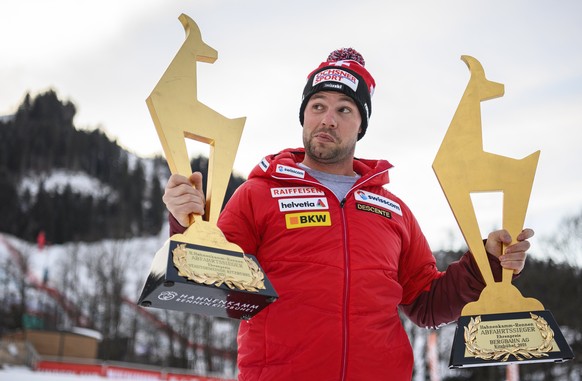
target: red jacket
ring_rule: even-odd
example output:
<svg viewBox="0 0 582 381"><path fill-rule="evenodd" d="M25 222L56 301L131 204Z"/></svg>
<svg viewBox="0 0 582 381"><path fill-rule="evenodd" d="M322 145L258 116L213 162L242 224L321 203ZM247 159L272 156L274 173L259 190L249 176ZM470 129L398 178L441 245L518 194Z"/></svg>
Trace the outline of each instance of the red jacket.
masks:
<svg viewBox="0 0 582 381"><path fill-rule="evenodd" d="M476 299L484 286L477 267L468 253L458 262L450 265L446 273L437 271L434 257L416 220L404 202L383 187L388 181L389 162L355 159L353 168L361 177L341 203L334 194L296 165L303 160L304 150L298 149L285 151L265 158L251 173L248 179L235 193L220 216L218 225L228 240L240 246L245 252L256 256L280 297L277 301L248 321L241 322L238 338L239 380L303 380L331 381L346 380L410 380L413 366L412 350L398 313L398 306L418 325L433 327L456 320L464 304ZM173 220L174 231L178 224Z"/></svg>

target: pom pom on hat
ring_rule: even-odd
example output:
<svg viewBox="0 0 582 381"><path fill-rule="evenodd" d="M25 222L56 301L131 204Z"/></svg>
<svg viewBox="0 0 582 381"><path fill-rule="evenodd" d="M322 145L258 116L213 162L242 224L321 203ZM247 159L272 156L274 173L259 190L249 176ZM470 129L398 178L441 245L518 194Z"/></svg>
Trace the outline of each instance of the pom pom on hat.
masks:
<svg viewBox="0 0 582 381"><path fill-rule="evenodd" d="M345 94L352 98L358 107L362 121L360 134L358 136L358 141L365 134L371 112L371 97L374 91L375 85L375 81L365 67L365 61L362 55L352 48L341 48L330 53L326 61L322 63L308 75L308 79L304 89L299 118L302 126L304 121L304 113L306 105L312 95L320 91L337 91Z"/></svg>
<svg viewBox="0 0 582 381"><path fill-rule="evenodd" d="M329 62L349 60L355 61L359 63L360 65L365 66L365 61L363 57L360 53L355 50L351 48L343 48L334 51L330 53L326 61Z"/></svg>

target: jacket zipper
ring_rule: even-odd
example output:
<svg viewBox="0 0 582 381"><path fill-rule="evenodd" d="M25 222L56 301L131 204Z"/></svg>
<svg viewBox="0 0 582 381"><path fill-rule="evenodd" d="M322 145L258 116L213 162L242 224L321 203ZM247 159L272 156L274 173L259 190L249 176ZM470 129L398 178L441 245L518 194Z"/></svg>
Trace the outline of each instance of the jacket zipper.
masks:
<svg viewBox="0 0 582 381"><path fill-rule="evenodd" d="M344 268L344 287L343 320L343 346L341 375L340 380L345 381L347 372L348 347L349 333L348 305L349 299L350 270L349 251L347 240L347 231L345 211L344 207L346 199L346 196L340 203L340 210L342 218L343 241L344 251L344 259L345 263Z"/></svg>
<svg viewBox="0 0 582 381"><path fill-rule="evenodd" d="M339 205L342 218L342 222L344 254L345 267L344 272L344 299L342 317L343 332L342 357L340 381L346 381L347 373L348 343L349 337L348 312L350 272L349 261L349 249L347 239L347 233L346 218L344 206L346 202L348 195L352 193L355 189L361 187L375 177L386 171L382 171L377 174L350 188L343 199L341 200ZM294 179L292 180L312 184L326 189L333 193L329 188L319 182L303 179ZM271 175L272 177L281 180L290 180L287 178L283 178Z"/></svg>

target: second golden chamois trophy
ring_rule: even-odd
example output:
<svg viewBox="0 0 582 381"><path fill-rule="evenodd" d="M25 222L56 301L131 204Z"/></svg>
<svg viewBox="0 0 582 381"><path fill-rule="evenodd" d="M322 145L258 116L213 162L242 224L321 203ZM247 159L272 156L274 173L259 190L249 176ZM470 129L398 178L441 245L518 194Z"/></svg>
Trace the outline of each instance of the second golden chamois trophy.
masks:
<svg viewBox="0 0 582 381"><path fill-rule="evenodd" d="M512 283L513 270L503 269L500 282L494 278L483 243L471 196L475 192L503 192L502 227L508 231L515 242L518 234L522 231L540 151L519 160L486 152L483 148L480 102L504 95L504 85L487 80L482 66L474 57L462 56L471 73L469 82L434 161L433 168L469 248L477 264L486 285L477 301L469 303L462 310L453 342L450 367L466 367L535 362L562 362L573 358L573 354L552 314L536 299L524 297ZM552 287L540 283L539 287Z"/></svg>
<svg viewBox="0 0 582 381"><path fill-rule="evenodd" d="M246 118L228 119L197 100L197 61L212 63L217 59L217 51L203 42L199 28L191 18L183 14L179 18L186 32L185 41L146 101L172 173L189 177L192 172L185 139L191 139L210 145L206 198L205 220L200 216L192 216L190 227L182 234L173 235L156 254L150 272L138 301L140 306L183 311L211 316L227 317L246 320L251 318L279 297L254 256L245 253L236 245L227 241L216 224L225 195Z"/></svg>

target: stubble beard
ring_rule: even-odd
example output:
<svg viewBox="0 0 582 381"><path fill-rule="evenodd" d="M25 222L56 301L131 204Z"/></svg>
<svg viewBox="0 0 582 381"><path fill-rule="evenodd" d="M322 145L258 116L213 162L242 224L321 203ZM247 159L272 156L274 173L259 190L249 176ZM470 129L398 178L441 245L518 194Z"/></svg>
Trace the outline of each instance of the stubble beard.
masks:
<svg viewBox="0 0 582 381"><path fill-rule="evenodd" d="M303 138L306 155L315 161L325 164L337 163L349 158L351 160L355 152L355 141L350 145L342 145L342 141L338 140L336 136L328 131L326 133L332 134L336 140L336 144L334 145L314 142L313 136L304 136Z"/></svg>

